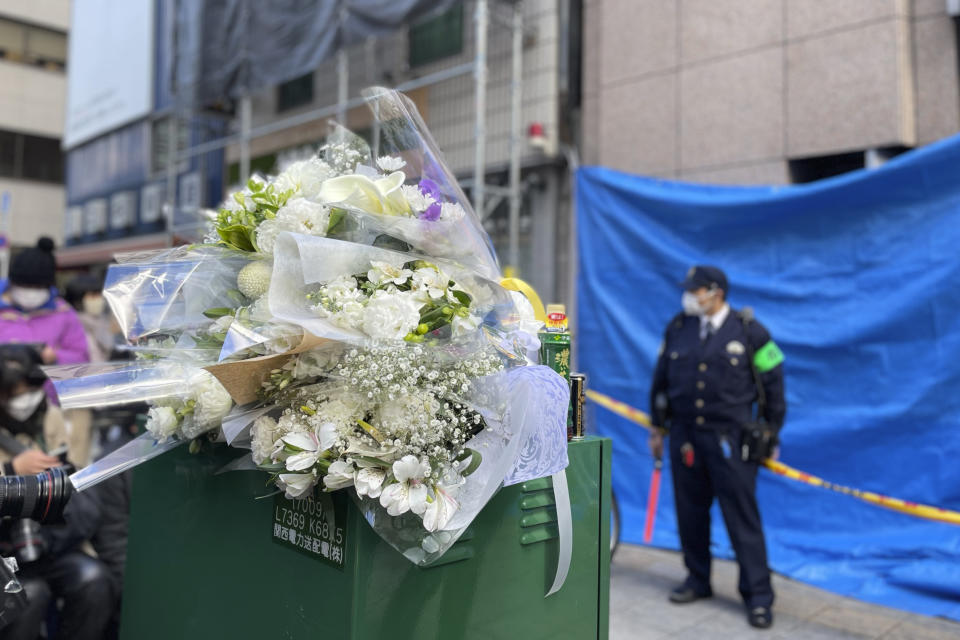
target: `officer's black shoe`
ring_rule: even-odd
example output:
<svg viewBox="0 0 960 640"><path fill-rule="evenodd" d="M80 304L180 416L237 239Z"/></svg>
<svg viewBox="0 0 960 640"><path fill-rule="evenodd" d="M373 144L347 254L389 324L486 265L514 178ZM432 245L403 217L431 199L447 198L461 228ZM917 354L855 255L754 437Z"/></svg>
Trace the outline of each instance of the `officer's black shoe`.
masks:
<svg viewBox="0 0 960 640"><path fill-rule="evenodd" d="M748 611L748 621L750 625L756 628L765 629L770 628L773 623L773 617L771 609L768 607L754 607Z"/></svg>
<svg viewBox="0 0 960 640"><path fill-rule="evenodd" d="M676 604L687 604L703 598L708 598L712 596L712 592L700 593L691 587L685 584L683 584L671 591L669 595L669 601Z"/></svg>

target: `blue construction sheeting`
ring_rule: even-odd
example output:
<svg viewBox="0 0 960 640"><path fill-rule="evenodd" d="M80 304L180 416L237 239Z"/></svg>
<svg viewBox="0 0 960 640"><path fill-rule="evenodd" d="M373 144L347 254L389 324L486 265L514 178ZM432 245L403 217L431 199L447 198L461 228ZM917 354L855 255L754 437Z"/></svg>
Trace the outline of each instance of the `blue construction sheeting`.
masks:
<svg viewBox="0 0 960 640"><path fill-rule="evenodd" d="M833 482L960 511L960 136L900 156L883 166L797 187L726 187L689 184L636 176L598 167L580 169L577 180L579 261L577 320L579 368L587 374L590 388L647 411L651 373L666 324L680 309L679 282L691 264L715 264L727 271L733 307L751 306L784 352L788 410L783 435L782 461ZM759 475L758 492L772 568L786 575L842 594L921 613L960 619L960 526L915 518L764 472ZM614 486L622 512L624 541L640 542L652 464L644 429L603 409L594 408L598 432L614 438ZM665 476L653 544L678 548L671 483ZM733 557L718 510L714 511L713 541L717 557Z"/></svg>

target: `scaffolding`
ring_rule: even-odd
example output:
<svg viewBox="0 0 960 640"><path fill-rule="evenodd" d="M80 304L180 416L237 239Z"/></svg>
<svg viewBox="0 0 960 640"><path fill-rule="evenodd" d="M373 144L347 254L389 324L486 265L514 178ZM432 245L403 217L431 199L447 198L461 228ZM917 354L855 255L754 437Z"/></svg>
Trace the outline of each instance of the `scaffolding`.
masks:
<svg viewBox="0 0 960 640"><path fill-rule="evenodd" d="M508 11L491 12L491 0L475 0L473 23L476 45L473 60L396 84L392 88L404 93L459 77L472 75L474 100L474 137L473 178L462 182L471 189L474 210L483 219L505 198L509 204L508 266L515 269L519 263L520 210L522 197L521 170L521 156L525 141L522 130L524 21L523 16L523 0L493 0L493 4ZM282 118L254 127L253 122L253 99L250 92L239 98L237 111L239 130L235 133L213 140L179 149L176 142L180 125L194 119L193 102L189 96L176 95L167 130L166 195L164 209L167 224L168 244L172 244L177 234L188 229L175 224L177 182L177 167L182 163L202 154L237 145L240 153L239 173L242 184L250 177L251 143L255 139L298 126L332 117L345 124L348 111L366 103L362 97L349 97L349 68L346 49L342 47L336 51L337 103ZM511 83L508 184L507 188L486 184L487 152L488 33L492 22L511 30Z"/></svg>

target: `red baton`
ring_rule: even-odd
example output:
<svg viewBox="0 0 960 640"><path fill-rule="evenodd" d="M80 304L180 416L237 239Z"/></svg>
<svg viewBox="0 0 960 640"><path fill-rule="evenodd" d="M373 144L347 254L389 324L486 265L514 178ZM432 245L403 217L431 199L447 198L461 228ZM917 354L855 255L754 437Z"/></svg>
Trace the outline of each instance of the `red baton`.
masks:
<svg viewBox="0 0 960 640"><path fill-rule="evenodd" d="M644 543L651 543L660 487L661 473L663 463L661 458L657 458L655 461L650 483L644 531Z"/></svg>

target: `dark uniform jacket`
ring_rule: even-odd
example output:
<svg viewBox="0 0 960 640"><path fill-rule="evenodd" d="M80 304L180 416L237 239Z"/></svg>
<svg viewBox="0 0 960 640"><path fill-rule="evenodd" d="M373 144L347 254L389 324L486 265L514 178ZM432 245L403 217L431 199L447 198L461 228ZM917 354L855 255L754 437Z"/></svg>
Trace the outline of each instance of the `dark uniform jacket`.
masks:
<svg viewBox="0 0 960 640"><path fill-rule="evenodd" d="M765 327L753 319L749 311L738 312L731 309L722 326L705 341L700 341L700 317L679 314L668 325L654 375L651 391L651 413L654 426L664 428L663 417L675 427L710 428L738 426L755 420L754 407L758 396L756 384L750 361L752 354L765 395L766 406L763 418L774 434L781 428L785 414L785 407L782 356ZM667 401L666 411L656 411L658 394L665 394Z"/></svg>

